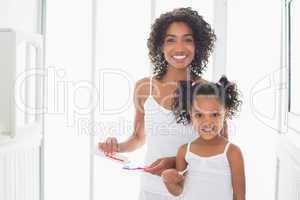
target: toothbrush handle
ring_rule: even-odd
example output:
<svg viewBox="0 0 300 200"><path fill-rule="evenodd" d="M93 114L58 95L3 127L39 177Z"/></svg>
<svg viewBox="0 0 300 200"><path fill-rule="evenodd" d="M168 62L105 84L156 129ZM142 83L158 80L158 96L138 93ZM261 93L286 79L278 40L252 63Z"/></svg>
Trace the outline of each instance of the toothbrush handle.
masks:
<svg viewBox="0 0 300 200"><path fill-rule="evenodd" d="M188 167L184 170L179 172L180 175L182 175L188 171Z"/></svg>
<svg viewBox="0 0 300 200"><path fill-rule="evenodd" d="M135 168L124 168L122 169L131 170L145 170L147 168L143 167L137 167Z"/></svg>
<svg viewBox="0 0 300 200"><path fill-rule="evenodd" d="M101 157L112 159L112 160L120 162L127 163L129 162L129 160L126 156L120 155L107 155L102 151L97 148L95 150L95 154Z"/></svg>

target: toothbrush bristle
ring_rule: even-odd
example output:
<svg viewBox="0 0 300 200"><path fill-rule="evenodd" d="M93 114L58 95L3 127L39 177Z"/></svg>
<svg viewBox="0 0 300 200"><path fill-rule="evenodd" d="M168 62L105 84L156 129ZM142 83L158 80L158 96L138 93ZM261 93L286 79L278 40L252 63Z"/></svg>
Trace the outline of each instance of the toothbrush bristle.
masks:
<svg viewBox="0 0 300 200"><path fill-rule="evenodd" d="M130 169L130 167L126 165L125 166L124 164L123 169Z"/></svg>

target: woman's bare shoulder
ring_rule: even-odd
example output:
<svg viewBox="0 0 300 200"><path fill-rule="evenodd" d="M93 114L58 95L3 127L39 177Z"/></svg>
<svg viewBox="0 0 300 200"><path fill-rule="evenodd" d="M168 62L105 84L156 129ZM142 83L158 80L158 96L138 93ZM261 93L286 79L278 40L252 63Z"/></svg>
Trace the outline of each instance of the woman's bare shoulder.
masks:
<svg viewBox="0 0 300 200"><path fill-rule="evenodd" d="M136 88L138 88L145 93L149 92L150 84L151 78L152 80L152 86L153 84L154 88L157 88L157 84L159 83L159 79L158 76L154 75L146 77L139 79L136 83Z"/></svg>
<svg viewBox="0 0 300 200"><path fill-rule="evenodd" d="M147 77L144 77L138 80L137 79L136 85L145 83L149 83L151 78L151 76Z"/></svg>
<svg viewBox="0 0 300 200"><path fill-rule="evenodd" d="M149 93L150 81L151 77L145 77L143 78L142 78L136 81L135 86L135 90L136 94L141 95L145 95Z"/></svg>

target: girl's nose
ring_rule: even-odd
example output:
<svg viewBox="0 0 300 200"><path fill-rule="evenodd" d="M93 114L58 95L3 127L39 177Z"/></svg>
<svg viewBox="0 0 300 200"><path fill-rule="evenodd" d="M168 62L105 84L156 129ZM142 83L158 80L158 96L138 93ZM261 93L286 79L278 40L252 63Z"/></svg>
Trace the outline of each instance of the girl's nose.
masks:
<svg viewBox="0 0 300 200"><path fill-rule="evenodd" d="M203 124L207 125L211 125L213 120L212 119L211 117L207 116L205 118L204 116L202 123L203 121Z"/></svg>

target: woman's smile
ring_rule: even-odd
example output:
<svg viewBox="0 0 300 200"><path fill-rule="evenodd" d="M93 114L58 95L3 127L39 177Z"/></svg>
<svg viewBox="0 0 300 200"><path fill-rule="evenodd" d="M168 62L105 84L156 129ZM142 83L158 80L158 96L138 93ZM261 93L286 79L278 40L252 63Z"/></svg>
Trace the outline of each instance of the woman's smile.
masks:
<svg viewBox="0 0 300 200"><path fill-rule="evenodd" d="M175 62L181 63L185 62L185 60L187 57L188 56L184 54L182 55L173 55L172 57Z"/></svg>

